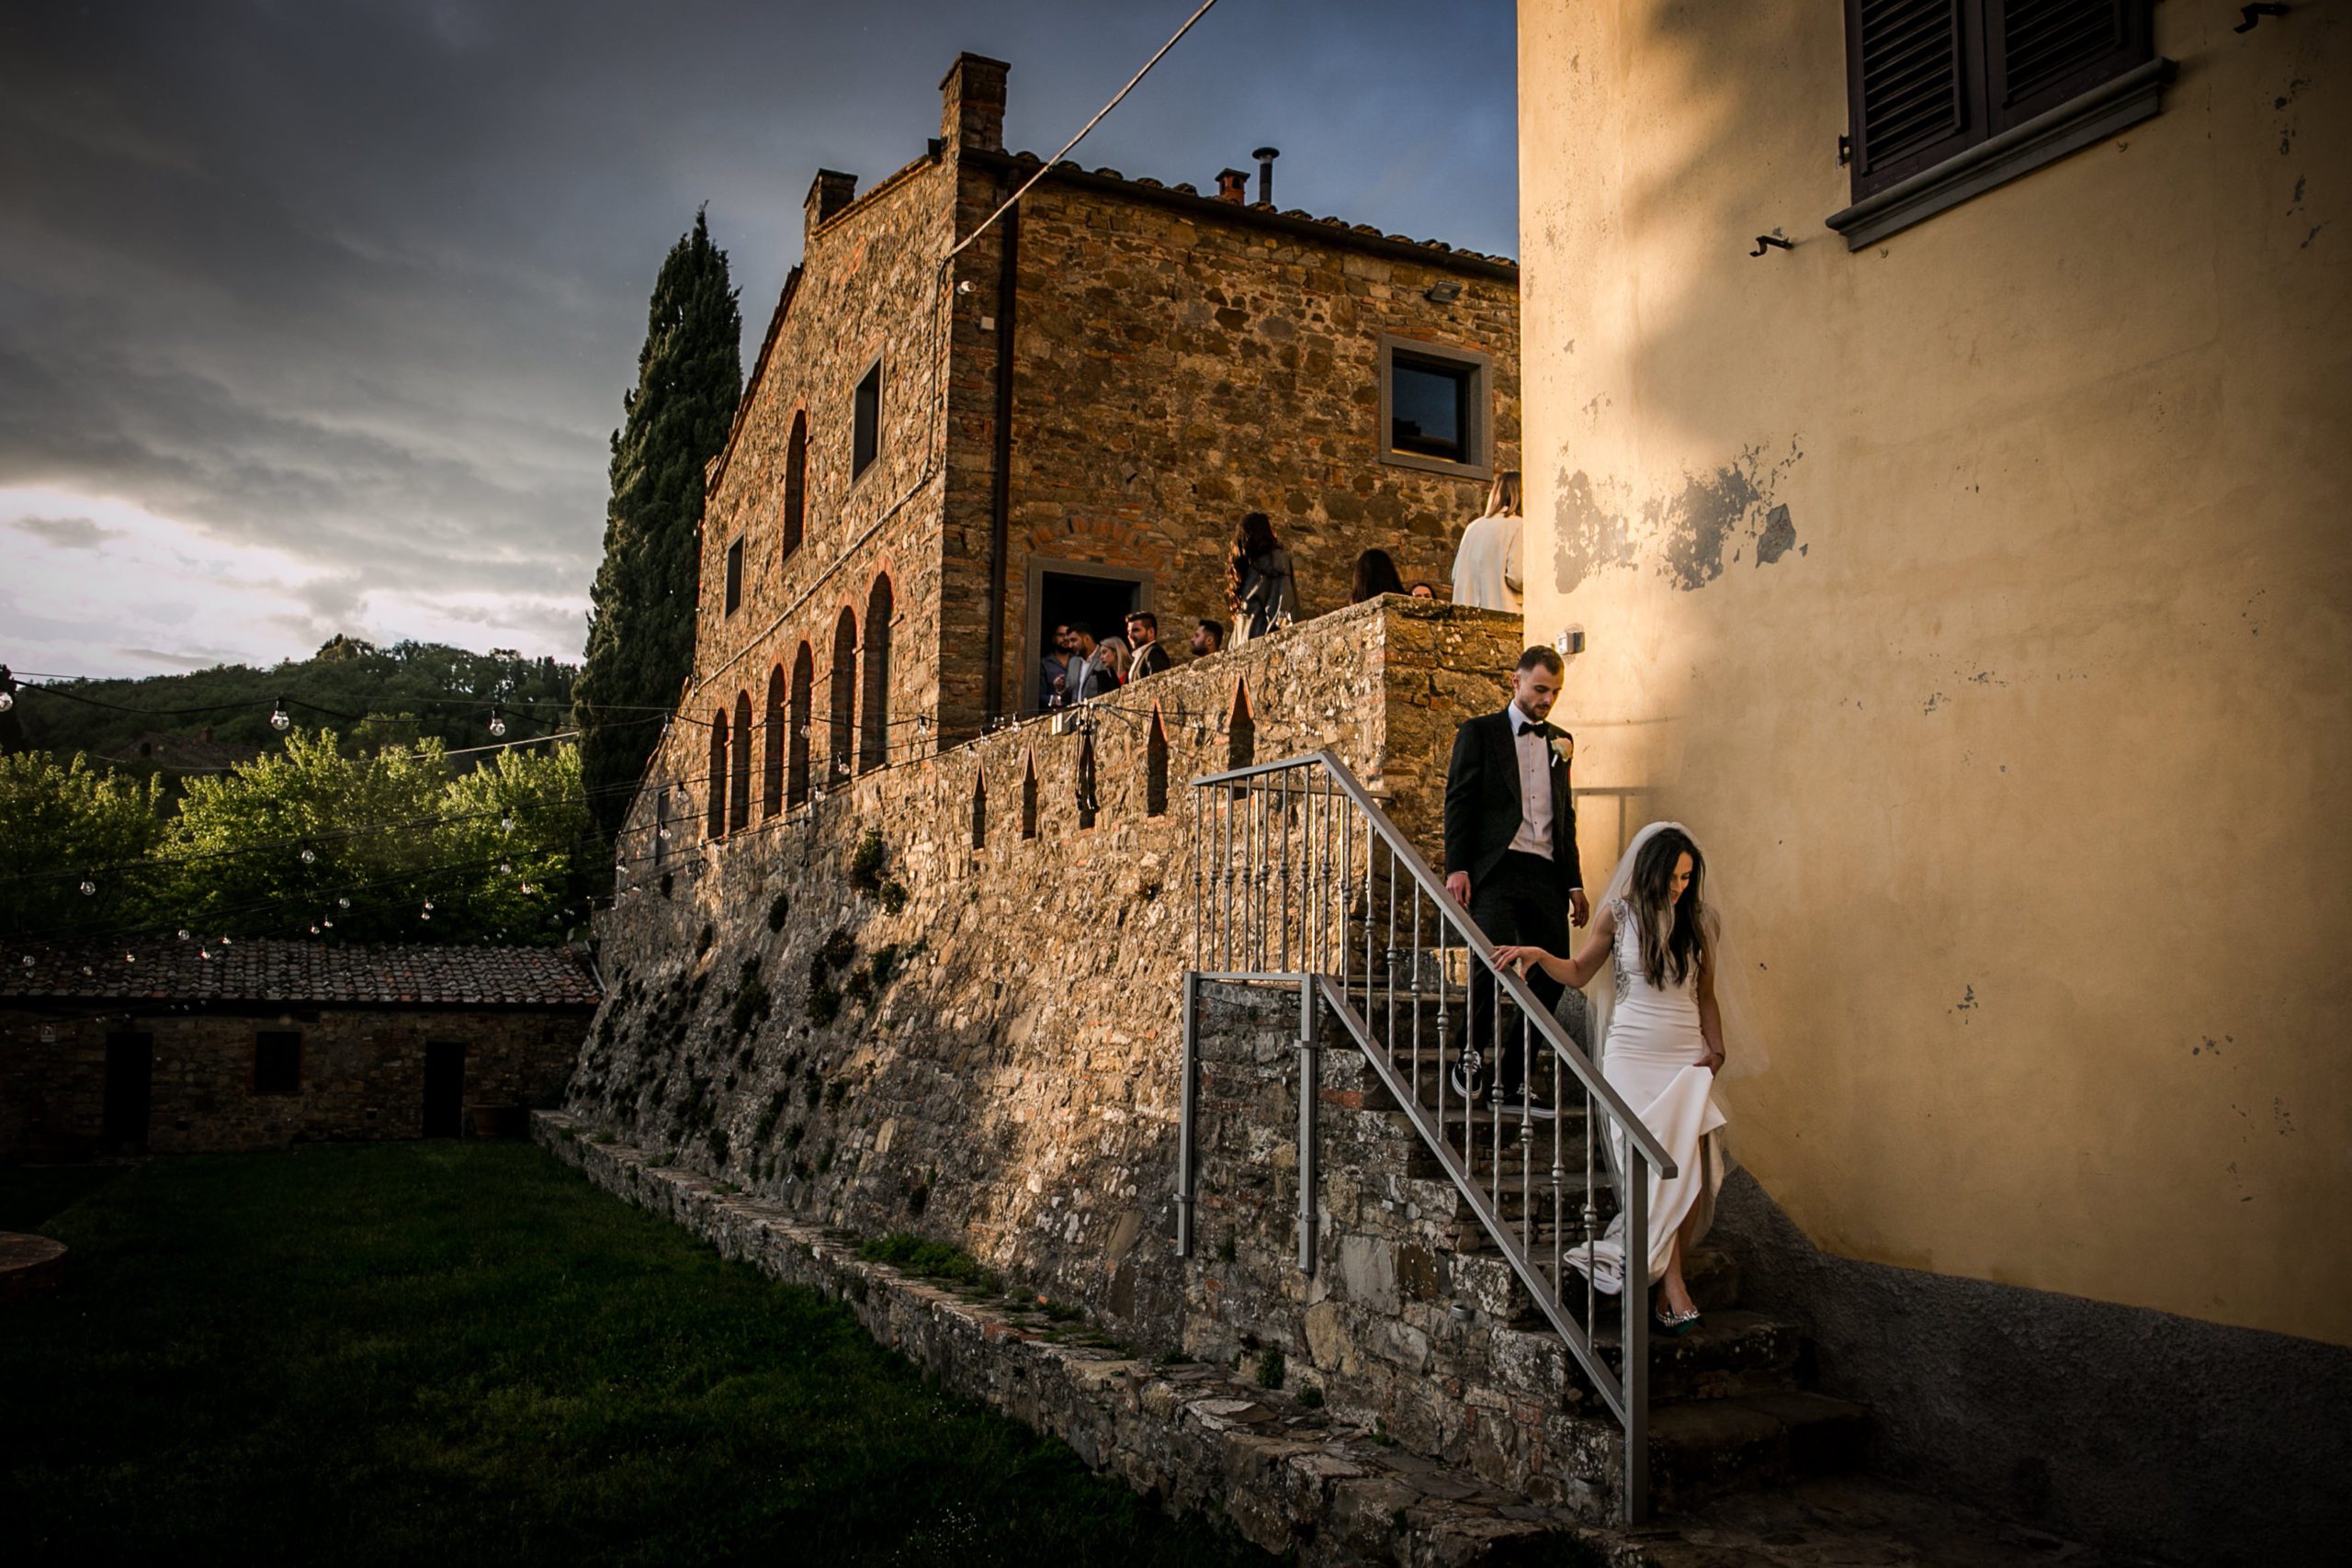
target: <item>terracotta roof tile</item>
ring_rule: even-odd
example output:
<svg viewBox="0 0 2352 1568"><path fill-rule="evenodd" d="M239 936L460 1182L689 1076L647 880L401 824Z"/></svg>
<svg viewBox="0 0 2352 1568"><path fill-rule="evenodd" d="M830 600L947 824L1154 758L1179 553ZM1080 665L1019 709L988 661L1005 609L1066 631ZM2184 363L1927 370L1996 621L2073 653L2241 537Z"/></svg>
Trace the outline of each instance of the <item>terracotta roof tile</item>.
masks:
<svg viewBox="0 0 2352 1568"><path fill-rule="evenodd" d="M439 1005L594 1006L603 998L584 953L570 948L402 945L336 945L282 940L186 941L143 938L113 946L60 945L0 939L0 1000L73 998Z"/></svg>

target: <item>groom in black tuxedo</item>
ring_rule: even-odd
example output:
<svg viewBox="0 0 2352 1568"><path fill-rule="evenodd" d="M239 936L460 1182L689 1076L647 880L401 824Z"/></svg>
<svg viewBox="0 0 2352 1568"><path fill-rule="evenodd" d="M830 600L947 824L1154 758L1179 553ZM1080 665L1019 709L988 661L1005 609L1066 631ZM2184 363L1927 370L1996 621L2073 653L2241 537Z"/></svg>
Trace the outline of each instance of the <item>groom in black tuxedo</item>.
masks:
<svg viewBox="0 0 2352 1568"><path fill-rule="evenodd" d="M1577 857L1570 780L1572 737L1545 721L1561 688L1564 663L1553 649L1538 646L1525 649L1514 671L1511 702L1503 711L1465 720L1458 729L1449 768L1444 813L1446 886L1494 944L1533 944L1565 956L1570 950L1569 926L1583 927L1590 916ZM1455 1091L1467 1095L1483 1091L1489 1080L1485 1057L1494 1052L1495 987L1482 965L1474 964L1464 1053L1453 1069ZM1518 1030L1507 1026L1495 1074L1499 1104L1514 1111L1521 1107L1523 1062ZM1555 1005L1564 987L1537 968L1526 976L1533 995L1548 1008ZM1537 1100L1532 1113L1549 1117L1553 1109Z"/></svg>

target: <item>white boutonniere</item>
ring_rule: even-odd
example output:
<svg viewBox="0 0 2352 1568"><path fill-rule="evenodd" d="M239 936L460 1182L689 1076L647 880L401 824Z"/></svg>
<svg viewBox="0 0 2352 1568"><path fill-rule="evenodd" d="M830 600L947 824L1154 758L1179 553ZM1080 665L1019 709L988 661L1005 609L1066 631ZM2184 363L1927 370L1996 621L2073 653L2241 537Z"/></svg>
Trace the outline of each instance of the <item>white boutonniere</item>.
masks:
<svg viewBox="0 0 2352 1568"><path fill-rule="evenodd" d="M1571 765L1574 759L1574 743L1572 735L1562 733L1553 738L1550 742L1551 750L1555 762L1562 766Z"/></svg>

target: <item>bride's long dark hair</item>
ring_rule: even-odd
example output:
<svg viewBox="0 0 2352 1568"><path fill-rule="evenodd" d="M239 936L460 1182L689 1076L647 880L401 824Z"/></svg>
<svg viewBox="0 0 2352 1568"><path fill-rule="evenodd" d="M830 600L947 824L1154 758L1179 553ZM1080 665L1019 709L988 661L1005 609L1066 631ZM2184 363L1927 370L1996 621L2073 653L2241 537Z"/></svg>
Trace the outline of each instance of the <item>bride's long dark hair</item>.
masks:
<svg viewBox="0 0 2352 1568"><path fill-rule="evenodd" d="M1629 899L1637 920L1645 974L1652 987L1664 990L1670 980L1677 987L1689 979L1706 953L1708 914L1702 895L1705 863L1697 845L1680 830L1669 828L1654 834L1642 847L1632 875ZM1693 862L1690 878L1679 899L1672 900L1671 923L1667 918L1673 878L1679 857L1687 852Z"/></svg>

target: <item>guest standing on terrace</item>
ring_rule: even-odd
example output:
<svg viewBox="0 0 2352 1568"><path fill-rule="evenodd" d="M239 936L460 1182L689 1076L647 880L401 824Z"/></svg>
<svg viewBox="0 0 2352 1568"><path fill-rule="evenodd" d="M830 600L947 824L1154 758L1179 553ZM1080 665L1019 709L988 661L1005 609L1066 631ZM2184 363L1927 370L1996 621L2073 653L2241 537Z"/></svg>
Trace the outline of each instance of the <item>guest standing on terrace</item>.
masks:
<svg viewBox="0 0 2352 1568"><path fill-rule="evenodd" d="M1453 575L1453 604L1523 614L1522 521L1520 472L1510 470L1498 474L1491 487L1485 514L1467 525L1455 558Z"/></svg>
<svg viewBox="0 0 2352 1568"><path fill-rule="evenodd" d="M1135 649L1125 678L1131 682L1168 670L1172 666L1168 652L1158 640L1156 615L1149 611L1136 611L1127 615L1125 623L1128 638Z"/></svg>
<svg viewBox="0 0 2352 1568"><path fill-rule="evenodd" d="M1246 513L1238 526L1227 567L1229 604L1237 618L1236 641L1244 643L1297 617L1297 609L1291 558L1277 539L1269 516L1261 511Z"/></svg>
<svg viewBox="0 0 2352 1568"><path fill-rule="evenodd" d="M1559 950L1567 947L1570 920L1581 927L1589 917L1577 855L1569 767L1573 739L1545 721L1560 691L1564 661L1550 647L1526 648L1514 670L1511 703L1501 712L1472 717L1458 728L1449 768L1444 805L1445 886L1491 941ZM1498 1062L1486 1060L1498 1040L1495 1031L1496 986L1483 965L1474 964L1464 1049L1451 1070L1453 1090L1468 1099L1493 1088L1504 1108L1548 1118L1553 1110L1522 1091L1523 1063L1516 1031L1504 1031ZM1531 974L1529 987L1547 1010L1556 1004L1563 987L1547 975Z"/></svg>
<svg viewBox="0 0 2352 1568"><path fill-rule="evenodd" d="M1609 961L1613 979L1601 1064L1603 1077L1671 1156L1678 1175L1666 1179L1651 1169L1647 1184L1647 1273L1664 1299L1658 1325L1669 1333L1688 1332L1701 1318L1683 1275L1684 1258L1707 1232L1724 1172L1721 1134L1727 1119L1711 1094L1715 1074L1725 1064L1725 1032L1714 988L1722 948L1721 932L1703 897L1704 856L1681 825L1667 822L1649 824L1634 839L1603 896L1582 948L1571 961L1540 945L1498 946L1498 959L1562 986L1582 987ZM1620 1213L1601 1239L1568 1253L1566 1260L1611 1293L1625 1284L1624 1214ZM1611 1128L1615 1165L1624 1168L1623 1135Z"/></svg>
<svg viewBox="0 0 2352 1568"><path fill-rule="evenodd" d="M1197 619L1191 641L1191 651L1194 659L1204 658L1224 651L1227 640L1227 630L1224 623L1211 618Z"/></svg>

